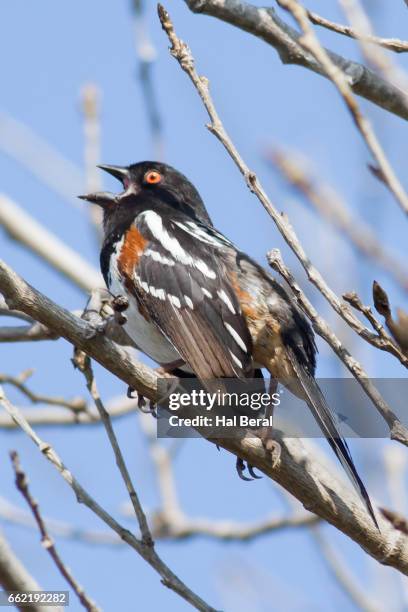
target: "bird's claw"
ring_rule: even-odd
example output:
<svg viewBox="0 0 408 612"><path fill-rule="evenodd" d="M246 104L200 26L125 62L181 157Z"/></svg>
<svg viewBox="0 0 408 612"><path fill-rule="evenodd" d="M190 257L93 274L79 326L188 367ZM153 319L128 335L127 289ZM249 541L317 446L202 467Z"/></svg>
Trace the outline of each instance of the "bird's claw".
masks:
<svg viewBox="0 0 408 612"><path fill-rule="evenodd" d="M156 404L148 400L142 395L138 393L135 389L128 385L127 394L128 399L137 399L138 407L142 412L146 414L150 414L156 418L157 418Z"/></svg>
<svg viewBox="0 0 408 612"><path fill-rule="evenodd" d="M114 312L114 320L118 325L123 326L127 321L127 317L122 313L129 308L129 301L127 297L123 295L116 295L112 300L111 305Z"/></svg>
<svg viewBox="0 0 408 612"><path fill-rule="evenodd" d="M251 476L255 479L262 479L262 476L258 475L254 472L254 467L249 464L247 464L248 471Z"/></svg>
<svg viewBox="0 0 408 612"><path fill-rule="evenodd" d="M246 466L245 463L243 459L239 457L237 457L236 464L236 468L239 478L245 481L252 481L253 479L246 476L242 473L246 470ZM248 469L249 471L249 467L248 465Z"/></svg>
<svg viewBox="0 0 408 612"><path fill-rule="evenodd" d="M127 391L127 397L130 399L134 399L137 397L139 397L135 389L130 386L128 386ZM136 395L133 395L133 393L136 393Z"/></svg>
<svg viewBox="0 0 408 612"><path fill-rule="evenodd" d="M139 395L139 399L138 406L141 411L145 414L150 414L154 417L157 418L156 404L150 400L146 400L143 396Z"/></svg>
<svg viewBox="0 0 408 612"><path fill-rule="evenodd" d="M128 309L129 305L129 301L127 297L119 294L115 296L112 300L111 304L114 311L118 313L121 313Z"/></svg>

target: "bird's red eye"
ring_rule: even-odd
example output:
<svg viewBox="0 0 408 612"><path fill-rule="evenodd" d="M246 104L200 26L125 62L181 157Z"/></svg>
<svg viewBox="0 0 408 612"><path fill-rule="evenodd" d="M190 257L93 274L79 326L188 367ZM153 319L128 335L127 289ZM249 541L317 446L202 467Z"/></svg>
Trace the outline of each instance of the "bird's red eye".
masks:
<svg viewBox="0 0 408 612"><path fill-rule="evenodd" d="M145 175L144 179L146 183L151 184L155 184L160 183L162 179L162 175L159 172L155 171L148 171Z"/></svg>

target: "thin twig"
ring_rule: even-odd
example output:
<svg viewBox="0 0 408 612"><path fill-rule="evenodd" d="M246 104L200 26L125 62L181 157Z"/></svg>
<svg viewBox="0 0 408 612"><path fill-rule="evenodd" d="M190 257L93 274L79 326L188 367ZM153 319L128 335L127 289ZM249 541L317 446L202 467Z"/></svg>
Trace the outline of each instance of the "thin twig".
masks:
<svg viewBox="0 0 408 612"><path fill-rule="evenodd" d="M373 31L372 25L368 16L364 10L359 0L339 0L341 6L350 24L357 30L364 35L357 37L364 57L368 63L387 79L397 85L408 100L408 74L394 62L394 58L389 57L380 46L372 45L368 42L365 37L373 37Z"/></svg>
<svg viewBox="0 0 408 612"><path fill-rule="evenodd" d="M373 333L362 325L347 304L343 306L335 294L325 282L318 270L312 265L287 218L277 210L268 197L256 175L249 169L229 137L221 121L209 92L208 80L204 77L198 75L194 66L194 60L190 50L186 44L176 36L172 22L166 10L159 3L159 18L171 44L170 52L187 74L194 85L206 109L211 121L206 127L219 139L237 166L244 177L250 190L255 194L272 218L284 239L296 255L307 273L309 279L319 290L339 314L366 339L369 339L377 344L379 340L377 335ZM397 439L404 444L408 445L407 432L370 380L361 365L349 355L345 363L362 387L390 428L392 438ZM334 347L329 340L332 332L325 326L314 328ZM339 356L343 354L344 348L340 343L336 350ZM312 307L314 313L313 318L318 314Z"/></svg>
<svg viewBox="0 0 408 612"><path fill-rule="evenodd" d="M27 315L27 314L17 310L10 309L7 305L3 296L0 294L0 316L5 316L10 317L17 318L30 323L33 324L33 319Z"/></svg>
<svg viewBox="0 0 408 612"><path fill-rule="evenodd" d="M408 519L400 514L393 511L389 509L384 508L380 508L380 510L383 515L396 529L400 531L406 535L408 535Z"/></svg>
<svg viewBox="0 0 408 612"><path fill-rule="evenodd" d="M85 291L90 291L96 287L104 285L100 273L81 257L75 250L70 248L56 236L40 224L25 211L8 197L0 194L0 223L11 238L19 242L29 249L63 275Z"/></svg>
<svg viewBox="0 0 408 612"><path fill-rule="evenodd" d="M167 519L162 523L162 513L151 515L152 535L155 540L163 539L176 541L181 540L203 538L225 541L252 541L263 535L273 534L281 531L306 527L315 524L322 519L312 514L304 512L295 512L290 516L273 516L247 523L228 520L188 519L184 525L169 525ZM44 520L49 532L55 536L74 542L84 543L96 546L121 546L125 544L117 535L109 531L100 531L84 529L61 520L45 517ZM9 502L7 499L0 497L0 517L3 522L25 528L35 528L36 526L30 513ZM134 512L126 507L123 513L126 517L134 516Z"/></svg>
<svg viewBox="0 0 408 612"><path fill-rule="evenodd" d="M122 326L117 323L114 316L114 311L111 306L112 297L106 288L97 288L90 291L90 296L87 302L85 309L81 311L74 310L71 314L78 315L93 325L95 329L103 329L105 336L109 338L121 346L137 348L134 343L124 330ZM0 307L0 316L4 316L17 317L29 321L32 325L24 326L14 326L0 327L0 343L15 342L26 342L48 340L55 340L61 337L59 334L49 329L41 323L35 321L30 317L20 311L9 309L6 305L3 298L0 295L0 299L3 303Z"/></svg>
<svg viewBox="0 0 408 612"><path fill-rule="evenodd" d="M387 342L394 343L390 336L386 333L385 329L381 324L375 317L370 307L363 304L361 300L356 292L349 292L344 294L343 295L343 299L346 301L358 311L362 313L366 318L380 337L384 339Z"/></svg>
<svg viewBox="0 0 408 612"><path fill-rule="evenodd" d="M3 109L0 113L0 149L28 170L43 183L71 205L80 208L78 201L74 195L81 193L83 188L83 174L80 168L66 158L46 140L34 132L32 128L8 114Z"/></svg>
<svg viewBox="0 0 408 612"><path fill-rule="evenodd" d="M295 188L319 214L341 232L341 236L346 236L357 250L386 271L404 290L408 292L408 276L405 265L384 247L371 228L363 219L353 214L347 207L344 201L334 189L323 181L320 176L317 180L309 170L305 159L301 159L299 155L286 152L275 148L266 154L266 158L275 167L291 186Z"/></svg>
<svg viewBox="0 0 408 612"><path fill-rule="evenodd" d="M78 413L64 409L37 408L36 410L19 408L23 416L32 426L58 426L96 425L100 423L101 419L97 410L92 406L87 405L85 410ZM110 400L106 406L111 418L116 419L138 411L138 399L130 400L124 396L119 396ZM17 424L9 417L7 413L0 413L0 429L15 429Z"/></svg>
<svg viewBox="0 0 408 612"><path fill-rule="evenodd" d="M132 0L134 20L135 42L136 51L139 67L139 76L142 92L144 99L146 112L153 142L153 150L155 159L162 159L164 152L163 131L162 122L156 90L153 79L153 68L156 58L156 51L150 38L144 12L145 10L145 4L144 0Z"/></svg>
<svg viewBox="0 0 408 612"><path fill-rule="evenodd" d="M230 520L216 521L205 519L184 517L175 523L166 512L158 511L154 516L154 533L156 538L172 540L182 540L202 537L225 541L252 541L264 535L287 529L302 528L318 523L321 519L310 513L305 513L281 518L277 517L268 518L252 523L238 523Z"/></svg>
<svg viewBox="0 0 408 612"><path fill-rule="evenodd" d="M24 383L33 373L32 369L27 371L23 372L17 377L10 376L0 373L0 384L9 384L16 388L30 400L34 404L38 404L40 403L52 406L58 406L67 408L75 413L84 412L87 408L87 402L82 398L75 398L71 400L68 400L62 397L54 397L35 393Z"/></svg>
<svg viewBox="0 0 408 612"><path fill-rule="evenodd" d="M44 521L49 532L55 537L62 538L74 542L103 546L122 546L127 545L117 534L110 530L98 530L84 529L68 522L48 517L44 517ZM0 497L0 519L5 523L29 529L37 529L37 526L32 516L31 512L24 510L17 505L12 503L4 497Z"/></svg>
<svg viewBox="0 0 408 612"><path fill-rule="evenodd" d="M388 50L398 53L403 53L408 52L408 41L401 40L396 38L384 38L366 34L361 32L357 32L351 27L333 22L321 16L314 12L308 10L307 13L309 20L314 24L325 28L337 33L354 39L363 40L370 43L378 45Z"/></svg>
<svg viewBox="0 0 408 612"><path fill-rule="evenodd" d="M149 546L153 546L153 541L142 506L134 487L115 434L110 417L109 413L106 409L100 397L97 387L89 357L85 353L77 351L74 360L75 365L83 374L85 378L87 387L98 411L105 428L115 456L116 462L128 492L135 514L137 518L144 545Z"/></svg>
<svg viewBox="0 0 408 612"><path fill-rule="evenodd" d="M391 439L396 439L408 447L408 439L406 430L375 387L370 381L367 374L363 369L360 363L356 361L330 328L325 320L319 315L314 307L301 289L290 271L286 266L278 249L274 249L267 254L269 265L283 277L293 291L293 294L302 310L305 312L311 321L314 329L327 342L357 380L368 396L372 400L378 411L389 426Z"/></svg>
<svg viewBox="0 0 408 612"><path fill-rule="evenodd" d="M403 211L408 215L408 196L396 175L381 146L369 121L363 114L352 92L349 77L334 63L320 43L309 21L306 10L297 0L277 0L279 5L289 11L297 22L303 33L299 40L304 49L311 53L323 68L328 78L332 81L345 103L354 121L356 126L377 164L385 183L397 201Z"/></svg>
<svg viewBox="0 0 408 612"><path fill-rule="evenodd" d="M358 295L354 292L343 294L343 298L358 311L362 313L370 323L377 333L383 349L395 355L399 359L401 363L408 367L408 357L406 351L404 352L403 346L400 347L387 333L384 328L375 317L370 307L363 304Z"/></svg>
<svg viewBox="0 0 408 612"><path fill-rule="evenodd" d="M5 396L2 388L0 386L0 403L21 428L29 437L44 455L58 471L74 492L79 503L83 503L114 531L159 573L163 584L174 591L198 610L206 612L215 612L215 610L207 604L183 583L158 556L153 546L146 545L143 541L138 539L128 530L124 528L92 498L71 473L53 448L39 437L23 417L21 413Z"/></svg>
<svg viewBox="0 0 408 612"><path fill-rule="evenodd" d="M34 342L48 340L55 340L60 336L54 332L51 332L47 327L37 322L30 325L18 326L5 326L0 327L0 343Z"/></svg>
<svg viewBox="0 0 408 612"><path fill-rule="evenodd" d="M92 83L88 83L82 88L81 95L81 105L83 117L84 145L85 188L86 193L96 192L101 191L101 181L99 172L97 166L101 161L101 131L99 114L100 98L100 92L97 86ZM99 243L102 238L102 209L97 206L89 206L88 212Z"/></svg>
<svg viewBox="0 0 408 612"><path fill-rule="evenodd" d="M373 299L375 308L380 315L384 316L386 324L394 339L403 352L408 356L408 314L401 309L397 309L398 320L393 318L388 296L384 289L380 286L378 282L374 281L373 284Z"/></svg>
<svg viewBox="0 0 408 612"><path fill-rule="evenodd" d="M305 51L299 43L300 33L279 17L274 9L259 7L241 0L184 0L192 12L213 16L260 38L276 50L283 64L292 64L299 65L322 76L327 77L320 63L309 53ZM405 95L394 85L362 64L352 61L326 49L329 56L333 63L348 75L353 92L363 97L382 108L403 118L408 120L408 103Z"/></svg>
<svg viewBox="0 0 408 612"><path fill-rule="evenodd" d="M100 608L92 601L86 593L83 587L81 587L63 561L56 548L53 540L48 532L47 528L41 514L38 503L31 495L28 485L28 480L26 475L22 468L17 451L12 451L10 455L15 475L15 480L16 486L25 499L34 517L41 535L41 543L50 555L60 573L71 587L76 594L83 607L90 612L100 612Z"/></svg>
<svg viewBox="0 0 408 612"><path fill-rule="evenodd" d="M19 592L36 591L42 591L41 587L38 583L28 571L12 549L5 537L0 531L0 584L5 591L15 591ZM24 612L62 612L63 608L59 606L44 606L40 604L32 603L23 607Z"/></svg>

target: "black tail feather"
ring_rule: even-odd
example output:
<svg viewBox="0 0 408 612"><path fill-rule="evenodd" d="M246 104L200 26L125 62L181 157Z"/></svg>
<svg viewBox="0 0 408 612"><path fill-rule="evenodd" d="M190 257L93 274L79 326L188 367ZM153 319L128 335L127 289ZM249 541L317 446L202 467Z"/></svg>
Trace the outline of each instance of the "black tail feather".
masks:
<svg viewBox="0 0 408 612"><path fill-rule="evenodd" d="M343 466L355 488L366 507L377 529L379 528L369 496L355 466L346 441L342 436L340 432L334 416L327 403L314 377L299 362L295 354L290 349L288 350L292 364L307 400L310 410L332 449Z"/></svg>

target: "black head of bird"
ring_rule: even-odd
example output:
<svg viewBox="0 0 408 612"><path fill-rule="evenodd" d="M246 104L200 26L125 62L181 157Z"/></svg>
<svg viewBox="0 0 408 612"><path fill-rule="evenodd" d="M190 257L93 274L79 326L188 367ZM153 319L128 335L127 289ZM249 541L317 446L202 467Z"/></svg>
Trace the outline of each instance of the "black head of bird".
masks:
<svg viewBox="0 0 408 612"><path fill-rule="evenodd" d="M79 197L101 207L104 212L105 229L113 216L126 214L126 209L134 209L138 207L150 205L159 202L179 210L208 225L213 225L204 204L197 190L187 177L169 165L154 161L144 161L127 166L99 165L98 167L112 175L122 183L123 191L117 194L105 191L87 194Z"/></svg>

